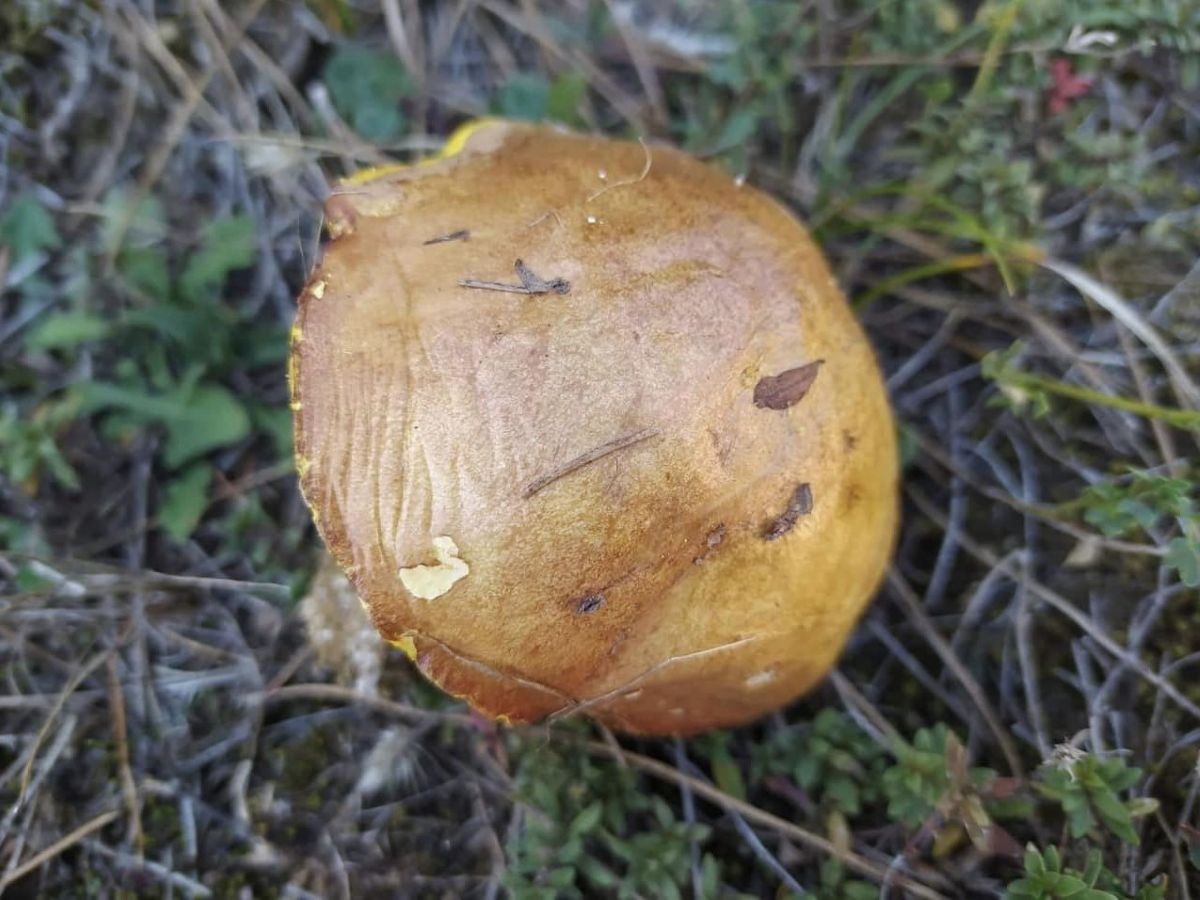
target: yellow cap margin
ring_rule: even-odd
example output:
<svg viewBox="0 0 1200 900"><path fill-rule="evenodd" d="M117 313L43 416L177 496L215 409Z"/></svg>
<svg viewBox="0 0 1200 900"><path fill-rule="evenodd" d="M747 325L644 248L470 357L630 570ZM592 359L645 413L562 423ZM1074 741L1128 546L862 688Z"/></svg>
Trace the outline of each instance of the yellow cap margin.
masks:
<svg viewBox="0 0 1200 900"><path fill-rule="evenodd" d="M412 163L397 163L365 168L339 181L343 185L361 185L416 166L431 164L451 157L462 151L472 134L484 126L500 121L493 117L485 117L470 120L457 127L448 138L439 152Z"/></svg>

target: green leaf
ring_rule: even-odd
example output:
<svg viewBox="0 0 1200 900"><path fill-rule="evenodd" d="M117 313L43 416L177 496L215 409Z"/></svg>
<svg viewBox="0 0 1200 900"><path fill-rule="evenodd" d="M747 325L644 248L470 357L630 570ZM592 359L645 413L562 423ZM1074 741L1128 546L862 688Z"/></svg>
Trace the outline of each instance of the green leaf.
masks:
<svg viewBox="0 0 1200 900"><path fill-rule="evenodd" d="M194 303L208 299L219 289L230 272L253 264L257 251L254 220L247 216L233 216L219 219L208 226L200 249L189 258L179 281L181 297L186 301Z"/></svg>
<svg viewBox="0 0 1200 900"><path fill-rule="evenodd" d="M280 459L291 459L293 451L293 413L286 407L271 407L255 404L249 406L248 410L254 429L267 435L271 440Z"/></svg>
<svg viewBox="0 0 1200 900"><path fill-rule="evenodd" d="M196 463L168 482L158 513L158 525L176 540L182 542L194 531L208 503L208 490L211 480L212 469L207 463Z"/></svg>
<svg viewBox="0 0 1200 900"><path fill-rule="evenodd" d="M106 383L87 383L76 386L83 410L119 409L127 413L140 422L162 424L168 432L164 452L164 461L169 468L175 469L210 451L239 442L250 433L250 420L245 408L228 390L218 385L202 384L192 389L178 388L163 394L151 394L141 389Z"/></svg>
<svg viewBox="0 0 1200 900"><path fill-rule="evenodd" d="M664 829L668 829L675 823L674 814L670 806L660 797L656 795L652 799L652 809L659 826Z"/></svg>
<svg viewBox="0 0 1200 900"><path fill-rule="evenodd" d="M861 807L858 788L851 778L843 776L833 776L825 783L824 796L833 802L836 807L850 816L861 812Z"/></svg>
<svg viewBox="0 0 1200 900"><path fill-rule="evenodd" d="M568 833L572 835L585 835L593 831L600 822L603 811L603 804L597 800L592 803L575 816L568 828Z"/></svg>
<svg viewBox="0 0 1200 900"><path fill-rule="evenodd" d="M724 746L719 746L712 754L711 761L713 777L718 787L724 792L741 800L746 800L746 789L744 780L740 769Z"/></svg>
<svg viewBox="0 0 1200 900"><path fill-rule="evenodd" d="M576 71L557 76L548 89L545 104L546 118L569 125L577 125L582 124L579 108L586 94L587 86L587 79Z"/></svg>
<svg viewBox="0 0 1200 900"><path fill-rule="evenodd" d="M574 885L575 877L575 871L573 867L565 866L552 870L547 876L545 880L547 885L554 888L561 889L569 887Z"/></svg>
<svg viewBox="0 0 1200 900"><path fill-rule="evenodd" d="M1135 797L1125 804L1130 817L1135 818L1140 818L1155 813L1161 805L1157 799L1150 797Z"/></svg>
<svg viewBox="0 0 1200 900"><path fill-rule="evenodd" d="M240 364L246 368L281 365L286 359L289 351L288 329L272 324L249 324L238 329L234 335L234 351Z"/></svg>
<svg viewBox="0 0 1200 900"><path fill-rule="evenodd" d="M810 746L809 752L796 762L793 772L793 776L799 785L807 790L813 788L816 783L821 772L821 761Z"/></svg>
<svg viewBox="0 0 1200 900"><path fill-rule="evenodd" d="M1116 836L1130 843L1138 844L1138 836L1132 826L1130 812L1118 796L1106 787L1091 793L1091 799L1094 807L1104 825Z"/></svg>
<svg viewBox="0 0 1200 900"><path fill-rule="evenodd" d="M1028 844L1024 858L1024 867L1026 872L1032 875L1041 875L1046 873L1046 864L1042 855L1033 844Z"/></svg>
<svg viewBox="0 0 1200 900"><path fill-rule="evenodd" d="M705 853L701 863L700 894L702 900L717 900L720 889L720 868L715 858L710 853Z"/></svg>
<svg viewBox="0 0 1200 900"><path fill-rule="evenodd" d="M104 211L101 232L101 245L105 252L115 254L123 248L149 246L160 242L169 234L164 205L158 197L149 194L138 197L138 191L122 186L116 186L106 194L103 204Z"/></svg>
<svg viewBox="0 0 1200 900"><path fill-rule="evenodd" d="M1167 567L1177 572L1181 582L1186 586L1190 588L1200 587L1200 541L1181 536L1174 539L1168 544L1167 551L1164 562Z"/></svg>
<svg viewBox="0 0 1200 900"><path fill-rule="evenodd" d="M1006 889L1006 897L1012 898L1037 897L1043 896L1039 881L1033 878L1022 878L1009 884Z"/></svg>
<svg viewBox="0 0 1200 900"><path fill-rule="evenodd" d="M733 112L726 121L719 136L715 142L717 152L725 151L742 145L756 132L762 112L754 105L741 106Z"/></svg>
<svg viewBox="0 0 1200 900"><path fill-rule="evenodd" d="M1056 846L1052 845L1046 849L1044 854L1045 866L1046 871L1053 872L1060 872L1062 867L1061 856Z"/></svg>
<svg viewBox="0 0 1200 900"><path fill-rule="evenodd" d="M497 99L498 111L507 118L530 121L539 121L546 118L549 106L551 89L544 77L537 72L514 72L501 88Z"/></svg>
<svg viewBox="0 0 1200 900"><path fill-rule="evenodd" d="M106 338L112 329L110 323L96 315L80 311L69 311L49 315L30 331L25 343L30 349L39 350L70 349L81 343Z"/></svg>
<svg viewBox="0 0 1200 900"><path fill-rule="evenodd" d="M167 258L164 252L158 247L127 247L118 255L116 264L117 270L130 286L150 300L157 301L167 299L170 289L170 276Z"/></svg>
<svg viewBox="0 0 1200 900"><path fill-rule="evenodd" d="M1055 886L1054 897L1068 898L1079 894L1084 891L1088 890L1088 885L1081 879L1072 875L1060 875Z"/></svg>
<svg viewBox="0 0 1200 900"><path fill-rule="evenodd" d="M343 46L338 48L325 66L322 76L338 112L354 130L368 140L379 142L394 140L404 132L406 121L399 104L412 93L412 82L402 63L393 54L360 47Z"/></svg>
<svg viewBox="0 0 1200 900"><path fill-rule="evenodd" d="M594 857L584 855L578 860L578 868L581 874L594 886L598 888L615 888L620 882L618 876L607 866Z"/></svg>
<svg viewBox="0 0 1200 900"><path fill-rule="evenodd" d="M12 263L17 263L39 251L54 249L60 246L62 241L53 219L32 191L25 191L16 197L0 219L0 244L8 246L12 254Z"/></svg>

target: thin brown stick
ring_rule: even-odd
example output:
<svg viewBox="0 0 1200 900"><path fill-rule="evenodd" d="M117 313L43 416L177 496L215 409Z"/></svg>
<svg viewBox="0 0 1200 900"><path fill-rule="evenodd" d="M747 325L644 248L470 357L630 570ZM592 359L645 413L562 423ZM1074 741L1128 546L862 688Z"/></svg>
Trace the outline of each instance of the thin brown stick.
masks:
<svg viewBox="0 0 1200 900"><path fill-rule="evenodd" d="M90 593L105 591L118 592L153 590L165 590L173 588L207 590L224 590L267 593L282 598L287 596L289 590L286 585L267 582L242 581L234 579L169 574L148 570L131 573L115 571L61 572L72 563L82 566L96 565L75 560L59 560L53 570L62 574L68 574L71 580L81 585ZM41 562L50 565L47 561L34 555L14 553L0 553L0 559Z"/></svg>
<svg viewBox="0 0 1200 900"><path fill-rule="evenodd" d="M914 625L958 680L978 710L1000 747L1012 774L1020 779L1024 772L1017 749L979 683L963 664L949 644L935 628L922 608L920 599L902 575L894 567L888 570L887 580Z"/></svg>
<svg viewBox="0 0 1200 900"><path fill-rule="evenodd" d="M129 839L140 858L144 852L144 839L140 813L140 803L131 765L129 747L126 708L115 655L108 655L105 660L108 679L108 693L112 716L111 723L116 749L117 762L122 794L129 818Z"/></svg>
<svg viewBox="0 0 1200 900"><path fill-rule="evenodd" d="M604 186L587 197L585 202L593 201L610 191L619 188L637 184L646 179L650 173L653 162L651 152L645 140L639 136L638 141L644 152L645 156L643 168L638 176L621 180Z"/></svg>
<svg viewBox="0 0 1200 900"><path fill-rule="evenodd" d="M523 499L528 499L555 481L575 471L618 451L642 442L660 434L659 429L647 428L616 438L578 456L570 460L558 469L541 476L529 484L522 495Z"/></svg>
<svg viewBox="0 0 1200 900"><path fill-rule="evenodd" d="M23 802L29 785L37 755L36 748L41 745L57 717L74 691L114 652L114 648L106 648L93 656L80 667L63 688L54 705L48 713L34 740L29 759L22 771L18 793L18 803Z"/></svg>
<svg viewBox="0 0 1200 900"><path fill-rule="evenodd" d="M338 685L326 684L286 685L271 691L265 691L252 698L264 702L276 702L302 699L335 702L358 705L414 722L426 721L432 719L452 724L475 726L475 720L465 714L427 710L383 698L373 697Z"/></svg>
<svg viewBox="0 0 1200 900"><path fill-rule="evenodd" d="M699 650L671 656L651 666L626 682L601 694L576 702L549 715L545 721L552 722L570 716L574 716L607 703L612 700L631 693L647 680L673 664L683 661L693 660L735 648L758 640L758 636L748 636Z"/></svg>
<svg viewBox="0 0 1200 900"><path fill-rule="evenodd" d="M683 773L671 766L649 757L621 748L619 752L629 765L677 786L685 786L698 795L726 810L736 812L749 821L771 829L809 848L836 858L848 868L881 882L893 883L907 890L914 896L931 900L945 900L945 896L908 876L891 872L887 868L840 847L825 838L726 793L702 780ZM598 741L587 741L582 744L588 752L598 756L612 757L614 751L608 744Z"/></svg>
<svg viewBox="0 0 1200 900"><path fill-rule="evenodd" d="M120 814L119 810L111 810L101 814L58 840L31 857L27 861L0 877L0 895L10 885L29 874L116 819Z"/></svg>
<svg viewBox="0 0 1200 900"><path fill-rule="evenodd" d="M854 707L872 727L878 730L888 743L893 754L897 755L909 745L900 733L857 687L837 669L830 674L830 681L844 702Z"/></svg>

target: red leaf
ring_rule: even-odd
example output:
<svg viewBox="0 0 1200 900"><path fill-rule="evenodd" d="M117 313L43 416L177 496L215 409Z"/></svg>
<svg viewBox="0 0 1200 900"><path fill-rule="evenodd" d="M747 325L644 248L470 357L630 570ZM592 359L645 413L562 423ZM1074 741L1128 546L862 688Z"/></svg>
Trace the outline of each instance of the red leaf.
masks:
<svg viewBox="0 0 1200 900"><path fill-rule="evenodd" d="M1048 92L1048 110L1053 116L1065 112L1073 100L1085 95L1091 87L1094 80L1092 76L1080 76L1075 74L1072 63L1069 59L1059 58L1051 61L1050 66L1051 86Z"/></svg>

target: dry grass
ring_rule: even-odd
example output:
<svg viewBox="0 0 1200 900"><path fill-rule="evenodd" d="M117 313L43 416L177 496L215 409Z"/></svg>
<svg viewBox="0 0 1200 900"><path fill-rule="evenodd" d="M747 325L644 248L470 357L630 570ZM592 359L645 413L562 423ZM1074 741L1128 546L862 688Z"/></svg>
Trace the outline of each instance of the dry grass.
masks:
<svg viewBox="0 0 1200 900"><path fill-rule="evenodd" d="M952 72L970 103L983 103L1000 60L1028 59L1034 71L1059 44L1005 44L1003 34L937 53L867 52L855 39L874 14L809 3L816 54L784 92L796 120L727 145L690 135L694 150L725 160L811 217L877 345L909 447L903 537L889 578L832 681L808 702L733 736L734 757L823 705L840 706L884 745L940 720L957 731L972 759L1020 779L1065 742L1138 762L1162 808L1139 823L1143 844L1113 851L1127 884L1165 873L1178 897L1200 891L1184 838L1200 826L1198 598L1164 564L1170 530L1107 538L1064 509L1083 488L1111 476L1114 461L1194 480L1200 431L1137 410L1200 411L1200 292L1196 255L1200 97L1178 86L1181 51L1108 51L1089 100L1098 119L1154 123L1159 142L1143 149L1180 186L1168 203L1141 188L1060 190L1042 204L1033 234L995 238L919 199L946 183L884 151L917 140L905 130L904 73ZM337 686L311 651L286 581L316 568L317 543L290 471L261 435L215 455L218 478L203 527L181 542L156 531L161 471L152 429L121 444L83 415L56 435L85 489L0 481L0 514L20 532L0 561L0 892L5 896L495 897L526 808L514 801L512 741L423 685L395 653L369 691ZM609 41L574 41L595 4L490 1L345 3L334 1L16 3L0 55L0 182L0 207L29 188L54 215L65 242L42 272L49 290L17 302L18 281L38 274L10 269L0 319L1 382L29 415L66 385L112 372L121 354L85 348L67 355L25 353L21 334L71 300L65 260L74 247L111 248L138 223L103 204L114 186L162 201L173 255L196 245L202 223L235 211L255 220L256 263L233 281L227 300L257 324L283 325L319 245L319 209L331 179L359 165L429 150L462 117L481 113L515 71L582 74L581 124L611 132L680 139L679 120L708 114L701 74L735 39L714 31L715 9L669 13L615 1L601 5L620 23ZM812 810L755 784L744 799L717 788L677 744L613 739L579 748L666 781L683 819L712 823L734 887L761 897L804 876L824 854L911 896L996 896L1013 866L963 848L936 858L929 851L938 822L912 836L894 824L829 836L798 825ZM343 122L318 76L346 13L364 35L382 36L413 79L405 136L396 146L374 147ZM1091 403L1062 398L1040 419L1016 408L1035 391L1002 390L980 374L984 355L1022 340L1021 370L1088 392ZM1035 86L1016 87L1024 114L1010 124L1022 153L1067 153ZM101 248L83 302L106 317L137 305ZM287 401L280 371L234 367L225 378L235 392L281 408ZM848 189L894 179L909 189L858 196ZM1033 822L1020 838L1054 841ZM538 741L576 740L551 728Z"/></svg>

